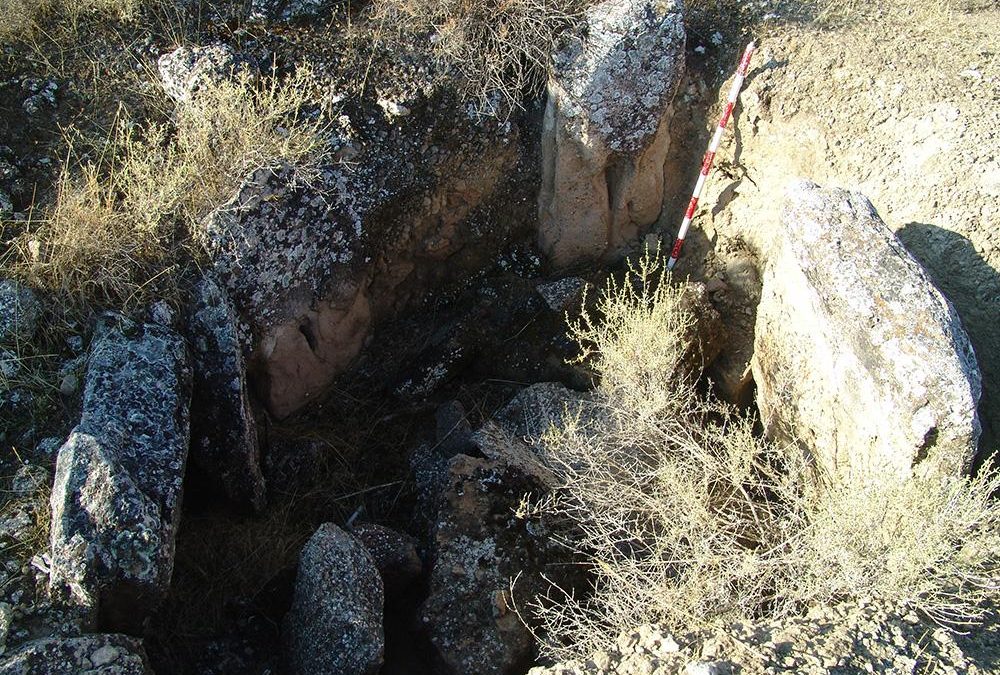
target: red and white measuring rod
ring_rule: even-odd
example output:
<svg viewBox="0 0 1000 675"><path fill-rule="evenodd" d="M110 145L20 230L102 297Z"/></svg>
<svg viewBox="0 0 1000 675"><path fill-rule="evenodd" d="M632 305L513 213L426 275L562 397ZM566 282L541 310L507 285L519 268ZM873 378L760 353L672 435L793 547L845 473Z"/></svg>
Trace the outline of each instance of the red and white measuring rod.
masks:
<svg viewBox="0 0 1000 675"><path fill-rule="evenodd" d="M703 160L701 171L669 258L667 268L672 269L678 260L684 241L698 204L700 195L710 171L724 132L733 111L747 73L752 56L756 48L756 44L752 41L747 46L741 60L733 83L731 88L725 109Z"/></svg>

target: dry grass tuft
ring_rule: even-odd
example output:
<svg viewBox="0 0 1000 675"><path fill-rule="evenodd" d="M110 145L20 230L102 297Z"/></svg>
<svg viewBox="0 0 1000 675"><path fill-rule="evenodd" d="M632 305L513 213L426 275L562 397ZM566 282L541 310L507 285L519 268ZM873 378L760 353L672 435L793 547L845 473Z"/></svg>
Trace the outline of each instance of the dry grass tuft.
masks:
<svg viewBox="0 0 1000 675"><path fill-rule="evenodd" d="M247 73L204 87L194 101L178 107L174 129L154 124L141 129L127 120L119 120L105 145L89 155L75 148L73 143L59 182L55 204L17 241L17 261L13 266L14 273L30 283L81 302L127 308L143 303L153 296L172 297L178 270L197 257L197 226L207 214L228 200L248 173L286 161L301 167L304 177L317 166L323 151L322 122L302 114L309 101L304 84L309 74L302 70L289 80L258 85Z"/></svg>
<svg viewBox="0 0 1000 675"><path fill-rule="evenodd" d="M581 598L558 590L532 608L544 627L544 651L558 659L580 658L611 646L619 634L641 624L665 624L678 633L733 621L787 617L817 604L873 598L888 605L908 603L943 625L962 626L982 619L981 601L996 592L1000 565L1000 506L990 495L1000 487L1000 474L972 479L932 476L899 479L876 476L825 477L823 488L800 451L775 445L755 435L752 423L725 405L699 395L689 380L676 376L690 347L690 316L670 282L647 257L622 285L610 285L600 300L606 321L600 326L586 317L570 330L602 376L592 404L540 439L546 461L561 481L560 489L536 507L554 523L562 523L565 543L589 563L593 587Z"/></svg>
<svg viewBox="0 0 1000 675"><path fill-rule="evenodd" d="M123 19L133 18L143 0L0 0L0 43L10 42L29 37L35 33L46 18L53 16L72 24L88 13L97 12Z"/></svg>
<svg viewBox="0 0 1000 675"><path fill-rule="evenodd" d="M43 476L36 474L27 491L4 490L0 497L0 520L23 517L28 518L30 524L18 531L19 538L14 541L7 541L0 551L0 555L13 558L26 564L35 554L48 549L51 517L49 502L51 491L51 486L47 474Z"/></svg>
<svg viewBox="0 0 1000 675"><path fill-rule="evenodd" d="M550 65L550 57L560 33L580 19L586 0L488 0L481 2L470 0L375 0L372 9L372 19L379 27L379 36L390 50L426 49L444 71L458 75L462 90L468 97L487 104L499 95L508 104L518 104L525 93L537 91L544 84Z"/></svg>

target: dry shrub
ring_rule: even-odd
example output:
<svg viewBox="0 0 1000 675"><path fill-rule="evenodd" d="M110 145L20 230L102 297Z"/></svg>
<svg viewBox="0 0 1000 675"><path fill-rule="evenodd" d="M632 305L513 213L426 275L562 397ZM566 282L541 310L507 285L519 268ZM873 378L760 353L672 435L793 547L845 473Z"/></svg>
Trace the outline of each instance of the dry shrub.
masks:
<svg viewBox="0 0 1000 675"><path fill-rule="evenodd" d="M156 295L169 297L179 267L197 257L196 226L210 212L229 200L248 173L286 161L301 167L306 178L322 156L322 123L302 115L308 99L304 85L309 73L301 71L292 79L258 86L247 73L202 88L194 101L179 106L174 129L154 124L141 129L126 120L119 121L104 147L88 156L72 149L59 181L55 203L17 243L20 263L14 265L14 272L31 283L81 301L126 308Z"/></svg>
<svg viewBox="0 0 1000 675"><path fill-rule="evenodd" d="M985 616L983 601L996 596L1000 579L1000 508L994 496L1000 488L1000 473L984 472L972 479L931 474L902 478L894 475L842 477L806 505L807 524L791 551L791 583L783 592L793 600L821 605L843 598L875 598L914 605L940 625L963 628L979 623Z"/></svg>
<svg viewBox="0 0 1000 675"><path fill-rule="evenodd" d="M679 292L648 257L632 270L629 281L603 291L600 310L607 320L599 325L587 315L570 329L602 378L593 401L539 439L545 460L560 479L560 487L536 507L563 530L564 542L589 563L593 587L580 598L554 587L549 597L532 607L544 628L544 651L557 659L580 658L611 647L619 634L642 624L665 624L677 633L737 621L789 617L817 604L873 598L888 604L908 603L944 625L961 625L981 619L980 601L995 592L1000 551L1000 509L990 495L1000 484L997 474L970 479L932 475L907 478L849 476L824 478L823 487L799 450L775 445L755 434L752 423L722 403L699 394L689 378L683 378L682 360L690 348L690 317Z"/></svg>
<svg viewBox="0 0 1000 675"><path fill-rule="evenodd" d="M462 81L461 88L465 94L484 103L491 101L499 94L507 103L517 104L525 92L535 90L544 84L550 65L550 57L560 32L580 19L586 0L375 0L372 8L373 19L378 25L378 37L391 50L409 51L415 47L427 50L444 71L457 74Z"/></svg>
<svg viewBox="0 0 1000 675"><path fill-rule="evenodd" d="M17 560L23 564L28 563L35 554L47 550L49 543L49 536L51 521L50 503L51 487L47 474L37 475L27 490L15 491L7 489L0 492L0 521L23 515L29 519L30 524L26 527L18 529L18 540L5 540L0 548L0 556Z"/></svg>

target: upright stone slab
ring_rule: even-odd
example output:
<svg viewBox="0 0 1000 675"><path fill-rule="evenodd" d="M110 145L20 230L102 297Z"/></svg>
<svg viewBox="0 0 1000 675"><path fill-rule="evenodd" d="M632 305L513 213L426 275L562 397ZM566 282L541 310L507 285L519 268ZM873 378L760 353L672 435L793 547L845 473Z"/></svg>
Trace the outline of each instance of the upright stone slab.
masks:
<svg viewBox="0 0 1000 675"><path fill-rule="evenodd" d="M981 389L980 373L969 340L952 306L879 217L871 203L859 194L803 182L790 185L782 212L778 238L764 271L762 295L757 317L752 367L763 421L772 436L795 439L812 453L827 472L896 472L905 475L917 466L958 474L968 470L977 451L980 427L976 409Z"/></svg>
<svg viewBox="0 0 1000 675"><path fill-rule="evenodd" d="M539 195L539 245L559 268L612 254L658 217L662 204L664 163L669 146L669 123L673 96L683 74L685 39L681 3L677 0L607 0L588 9L580 35L554 56L554 73L550 79L542 135L542 186Z"/></svg>
<svg viewBox="0 0 1000 675"><path fill-rule="evenodd" d="M194 373L191 460L218 484L226 496L238 504L247 505L258 511L263 508L265 500L265 485L261 467L261 456L255 415L250 400L243 344L239 332L239 318L228 296L211 277L206 276L198 283L188 323Z"/></svg>
<svg viewBox="0 0 1000 675"><path fill-rule="evenodd" d="M188 453L191 376L184 340L170 329L154 324L134 325L114 314L103 317L90 350L81 420L59 452L51 500L51 586L55 595L92 613L102 626L118 630L136 630L168 590L173 567L176 532L179 524L183 477Z"/></svg>

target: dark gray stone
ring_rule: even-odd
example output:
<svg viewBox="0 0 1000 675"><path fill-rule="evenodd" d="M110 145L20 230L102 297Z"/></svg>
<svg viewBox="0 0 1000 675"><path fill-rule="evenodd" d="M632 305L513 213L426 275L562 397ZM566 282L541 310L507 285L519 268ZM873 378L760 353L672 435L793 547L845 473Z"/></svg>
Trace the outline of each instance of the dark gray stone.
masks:
<svg viewBox="0 0 1000 675"><path fill-rule="evenodd" d="M376 673L383 663L384 633L382 621L384 598L382 581L371 554L359 541L330 522L319 527L304 547L300 559L292 606L285 620L285 633L292 672L298 675L363 675Z"/></svg>
<svg viewBox="0 0 1000 675"><path fill-rule="evenodd" d="M209 277L205 277L197 285L188 327L194 375L191 426L192 442L190 459L221 486L227 497L240 504L246 504L259 511L265 504L265 484L261 466L261 454L256 420L248 387L243 344L239 331L239 317L225 292Z"/></svg>
<svg viewBox="0 0 1000 675"><path fill-rule="evenodd" d="M368 550L382 578L386 596L396 595L406 591L419 579L423 572L423 564L417 549L417 540L411 536L374 523L362 523L353 528L351 532Z"/></svg>
<svg viewBox="0 0 1000 675"><path fill-rule="evenodd" d="M41 304L34 292L22 284L10 279L0 279L0 344L11 344L30 341L36 332L38 323L42 310Z"/></svg>
<svg viewBox="0 0 1000 675"><path fill-rule="evenodd" d="M526 671L536 656L536 642L516 612L511 591L513 581L518 603L530 602L551 587L545 577L558 581L563 588L573 588L579 580L569 578L577 568L569 563L567 553L541 518L519 513L523 498L530 496L537 498L551 490L553 476L540 465L531 448L490 422L474 435L483 459L459 454L450 461L441 494L431 543L433 560L428 597L421 610L421 617L436 650L450 673L502 674Z"/></svg>
<svg viewBox="0 0 1000 675"><path fill-rule="evenodd" d="M113 314L103 317L90 350L81 420L59 452L51 501L51 586L55 596L85 609L104 626L135 630L168 590L173 567L175 538L179 523L183 479L188 452L191 376L184 340L170 329L151 324L134 325Z"/></svg>
<svg viewBox="0 0 1000 675"><path fill-rule="evenodd" d="M49 638L28 642L0 661L0 675L153 675L140 639L114 634L93 634L74 638Z"/></svg>

